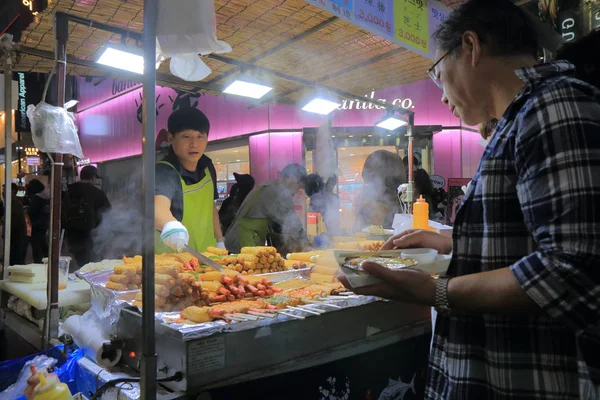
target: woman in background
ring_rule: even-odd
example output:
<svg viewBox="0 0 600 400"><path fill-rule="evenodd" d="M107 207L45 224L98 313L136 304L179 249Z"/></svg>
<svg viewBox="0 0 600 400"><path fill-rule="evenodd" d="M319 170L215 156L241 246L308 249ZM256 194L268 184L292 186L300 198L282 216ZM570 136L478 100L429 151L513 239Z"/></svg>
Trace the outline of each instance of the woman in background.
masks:
<svg viewBox="0 0 600 400"><path fill-rule="evenodd" d="M222 228L222 232L226 232L229 228L234 220L241 205L255 186L255 180L250 174L243 174L233 173L236 183L231 188L229 197L224 200L219 210L219 217Z"/></svg>
<svg viewBox="0 0 600 400"><path fill-rule="evenodd" d="M374 151L366 160L362 172L364 185L355 203L356 219L352 231L357 232L371 225L383 226L385 228L391 228L395 214L400 212L400 204L397 193L398 188L401 184L406 183L406 170L398 154L383 150Z"/></svg>
<svg viewBox="0 0 600 400"><path fill-rule="evenodd" d="M46 193L44 183L34 178L27 186L26 193L29 199L29 204L27 212L31 220L32 225L31 244L34 263L41 263L43 258L48 257L48 251L47 232L49 227L50 211L50 202L48 194Z"/></svg>

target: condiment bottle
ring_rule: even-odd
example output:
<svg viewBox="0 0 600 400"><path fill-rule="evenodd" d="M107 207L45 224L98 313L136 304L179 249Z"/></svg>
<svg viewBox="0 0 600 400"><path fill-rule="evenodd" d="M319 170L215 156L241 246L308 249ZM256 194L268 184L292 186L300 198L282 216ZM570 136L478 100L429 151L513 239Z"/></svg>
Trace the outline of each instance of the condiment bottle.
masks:
<svg viewBox="0 0 600 400"><path fill-rule="evenodd" d="M413 205L413 229L418 229L429 230L429 205L426 201L421 195Z"/></svg>
<svg viewBox="0 0 600 400"><path fill-rule="evenodd" d="M73 400L73 398L68 387L65 383L61 383L55 375L51 375L46 377L40 372L38 375L40 383L35 387L33 400Z"/></svg>

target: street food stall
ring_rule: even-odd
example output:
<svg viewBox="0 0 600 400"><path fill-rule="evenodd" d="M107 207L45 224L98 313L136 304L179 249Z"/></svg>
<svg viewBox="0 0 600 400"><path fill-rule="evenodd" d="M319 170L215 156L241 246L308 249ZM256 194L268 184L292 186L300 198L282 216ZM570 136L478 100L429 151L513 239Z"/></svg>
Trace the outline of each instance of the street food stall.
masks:
<svg viewBox="0 0 600 400"><path fill-rule="evenodd" d="M142 115L144 127L142 142L142 254L86 266L76 274L79 280L68 282L66 291L60 291L60 205L62 162L60 153L53 157L53 208L50 240L51 248L45 282L36 283L43 298L33 306L43 312L40 349L55 343L60 331L68 348L71 339L80 344L91 332L102 331L95 340L82 344L89 358L81 361L81 369L97 378L91 393L127 382L129 386L119 388L121 395L131 398L156 398L158 393L173 398L208 392L212 398L229 398L234 394L259 393L266 398L349 398L351 392L370 399L383 393L394 398L410 391L418 397L430 343L430 309L351 294L333 279L344 260L337 259L333 249L295 254L283 255L268 247L243 248L239 255L208 248L204 254L211 262L190 254L154 255L154 181L156 116L156 10L154 2L145 0L143 34L58 10L53 16L56 54L57 104L64 104L64 81L69 63L86 64L67 55L70 27L95 28L144 45L144 60ZM403 121L409 141L408 153L412 155L412 132L415 116L411 110L324 86L331 94L368 103ZM332 247L362 254L378 250L382 243L360 237L332 240ZM63 307L91 301L91 309L82 316L71 317L59 328L59 311ZM209 59L243 70L258 68L255 64L212 54ZM18 294L6 268L3 292L23 297L39 297L37 293ZM277 78L308 86L315 85L311 81L272 71ZM20 48L27 56L48 57L44 50ZM403 267L426 267L396 256ZM186 83L161 74L161 81L181 84ZM412 178L412 158L409 158L409 182ZM78 292L79 298L71 299L71 289ZM442 268L447 259L441 259L436 268ZM87 324L90 314L97 325ZM111 73L123 73L113 68L106 68ZM106 364L111 372L103 371Z"/></svg>

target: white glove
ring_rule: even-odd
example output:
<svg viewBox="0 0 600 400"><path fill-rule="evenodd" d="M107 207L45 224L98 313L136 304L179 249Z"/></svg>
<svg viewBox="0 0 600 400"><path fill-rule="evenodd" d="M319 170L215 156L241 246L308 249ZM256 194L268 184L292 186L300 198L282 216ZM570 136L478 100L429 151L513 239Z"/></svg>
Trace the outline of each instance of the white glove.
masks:
<svg viewBox="0 0 600 400"><path fill-rule="evenodd" d="M183 224L178 221L170 221L165 224L162 231L160 236L161 240L165 245L174 250L178 252L182 251L184 247L188 245L189 241L189 235L188 231Z"/></svg>
<svg viewBox="0 0 600 400"><path fill-rule="evenodd" d="M216 243L216 247L222 249L226 250L225 243L222 241L220 241Z"/></svg>

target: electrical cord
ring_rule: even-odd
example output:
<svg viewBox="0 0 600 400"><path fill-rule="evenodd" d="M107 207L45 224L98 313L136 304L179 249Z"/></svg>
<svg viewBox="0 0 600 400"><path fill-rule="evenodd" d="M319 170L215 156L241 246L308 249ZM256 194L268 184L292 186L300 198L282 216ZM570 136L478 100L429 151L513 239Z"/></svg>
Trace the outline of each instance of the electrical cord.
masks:
<svg viewBox="0 0 600 400"><path fill-rule="evenodd" d="M140 378L119 378L107 382L99 388L96 391L92 396L91 399L92 400L100 399L102 395L109 389L121 383L131 383L140 382ZM159 383L170 382L177 382L183 380L183 373L179 371L173 375L169 377L162 378L158 378L156 381Z"/></svg>

